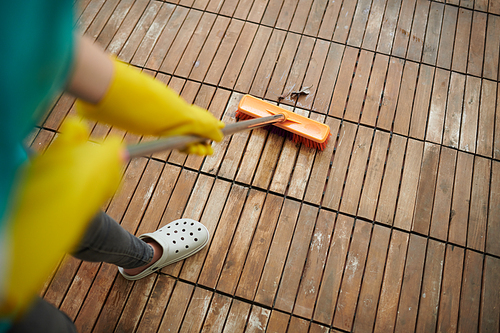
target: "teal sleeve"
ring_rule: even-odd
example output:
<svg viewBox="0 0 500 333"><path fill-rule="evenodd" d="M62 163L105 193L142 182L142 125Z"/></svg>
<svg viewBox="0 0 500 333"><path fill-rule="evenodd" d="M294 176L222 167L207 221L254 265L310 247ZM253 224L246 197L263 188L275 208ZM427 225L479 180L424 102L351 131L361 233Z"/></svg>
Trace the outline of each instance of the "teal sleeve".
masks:
<svg viewBox="0 0 500 333"><path fill-rule="evenodd" d="M71 68L73 53L74 20L72 0L27 0L25 1L0 1L0 44L2 48L0 55L0 99L2 103L0 110L0 123L2 127L0 134L0 232L6 232L6 215L19 168L26 158L22 148L24 138L43 116L51 102L64 87ZM8 235L0 235L0 301L2 297L3 272L5 273L8 254ZM0 317L0 333L6 326Z"/></svg>

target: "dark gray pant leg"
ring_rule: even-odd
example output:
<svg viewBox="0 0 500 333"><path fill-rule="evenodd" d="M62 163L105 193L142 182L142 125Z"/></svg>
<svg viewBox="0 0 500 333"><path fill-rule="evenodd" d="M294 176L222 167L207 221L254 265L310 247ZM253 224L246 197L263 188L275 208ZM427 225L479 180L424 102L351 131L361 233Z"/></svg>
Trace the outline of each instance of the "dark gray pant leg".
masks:
<svg viewBox="0 0 500 333"><path fill-rule="evenodd" d="M100 212L93 220L90 224L80 244L74 252L73 256L84 261L99 262L107 262L125 268L136 268L147 264L153 259L153 249L148 244L131 234L122 227L113 219L104 212Z"/></svg>

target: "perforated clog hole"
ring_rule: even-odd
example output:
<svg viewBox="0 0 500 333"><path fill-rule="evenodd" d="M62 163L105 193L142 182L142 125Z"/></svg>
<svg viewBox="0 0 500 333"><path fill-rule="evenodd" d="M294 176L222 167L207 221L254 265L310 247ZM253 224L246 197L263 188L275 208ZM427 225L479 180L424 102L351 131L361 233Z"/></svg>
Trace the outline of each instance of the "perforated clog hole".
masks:
<svg viewBox="0 0 500 333"><path fill-rule="evenodd" d="M177 241L173 240L173 244L176 244L176 242Z"/></svg>
<svg viewBox="0 0 500 333"><path fill-rule="evenodd" d="M185 248L189 248L188 244L187 246L186 244Z"/></svg>
<svg viewBox="0 0 500 333"><path fill-rule="evenodd" d="M194 224L194 222L192 222L191 225L192 227Z"/></svg>
<svg viewBox="0 0 500 333"><path fill-rule="evenodd" d="M179 250L176 250L175 253L179 253Z"/></svg>
<svg viewBox="0 0 500 333"><path fill-rule="evenodd" d="M177 233L179 231L175 230L174 229L174 233Z"/></svg>
<svg viewBox="0 0 500 333"><path fill-rule="evenodd" d="M194 233L190 232L190 236L193 236L193 234Z"/></svg>
<svg viewBox="0 0 500 333"><path fill-rule="evenodd" d="M184 223L184 225L188 223L185 221L184 221L183 225Z"/></svg>
<svg viewBox="0 0 500 333"><path fill-rule="evenodd" d="M199 240L196 238L194 238L195 243L197 241Z"/></svg>
<svg viewBox="0 0 500 333"><path fill-rule="evenodd" d="M179 225L179 223L177 221L175 225Z"/></svg>
<svg viewBox="0 0 500 333"><path fill-rule="evenodd" d="M201 231L203 229L199 228L198 227L198 231Z"/></svg>
<svg viewBox="0 0 500 333"><path fill-rule="evenodd" d="M181 237L181 240L184 240L184 237Z"/></svg>
<svg viewBox="0 0 500 333"><path fill-rule="evenodd" d="M187 229L182 229L182 232L185 232L186 230Z"/></svg>
<svg viewBox="0 0 500 333"><path fill-rule="evenodd" d="M167 233L167 236L170 236L170 233Z"/></svg>

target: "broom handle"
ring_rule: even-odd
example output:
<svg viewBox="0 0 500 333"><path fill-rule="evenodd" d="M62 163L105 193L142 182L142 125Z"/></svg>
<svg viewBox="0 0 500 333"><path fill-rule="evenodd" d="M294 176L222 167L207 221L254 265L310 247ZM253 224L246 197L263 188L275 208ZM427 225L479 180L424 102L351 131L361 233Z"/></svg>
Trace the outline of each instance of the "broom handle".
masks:
<svg viewBox="0 0 500 333"><path fill-rule="evenodd" d="M137 157L150 155L151 154L160 151L185 148L189 144L206 141L208 140L202 137L190 135L183 136L178 136L158 139L158 140L131 145L127 147L128 154L130 159ZM284 121L286 117L282 114L272 116L254 119L228 124L221 130L224 136L230 135L245 130L249 130Z"/></svg>

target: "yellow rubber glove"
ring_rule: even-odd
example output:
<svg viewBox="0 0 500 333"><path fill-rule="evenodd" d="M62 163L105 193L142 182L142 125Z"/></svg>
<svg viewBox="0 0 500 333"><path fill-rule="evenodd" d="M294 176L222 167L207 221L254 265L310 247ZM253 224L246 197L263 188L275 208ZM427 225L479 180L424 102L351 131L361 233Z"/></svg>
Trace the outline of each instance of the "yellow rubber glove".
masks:
<svg viewBox="0 0 500 333"><path fill-rule="evenodd" d="M7 295L0 305L0 315L5 316L22 313L38 293L40 288L56 266L64 253L71 251L83 235L88 224L104 202L112 196L120 183L123 163L121 154L125 148L118 138L107 139L102 145L87 142L88 132L84 124L73 119L65 122L61 128L62 133L44 153L36 157L23 169L11 216L8 220L10 237L10 262L7 281Z"/></svg>
<svg viewBox="0 0 500 333"><path fill-rule="evenodd" d="M224 127L224 123L215 118L211 113L195 105L190 105L174 91L157 80L133 67L113 59L114 69L114 75L107 93L97 105L90 104L79 100L76 105L78 112L84 117L108 124L117 126L128 131L144 135L167 136L190 134L199 136L216 141L222 140L223 135L220 130ZM205 155L212 152L211 146L207 144L195 144L188 147L187 152Z"/></svg>

